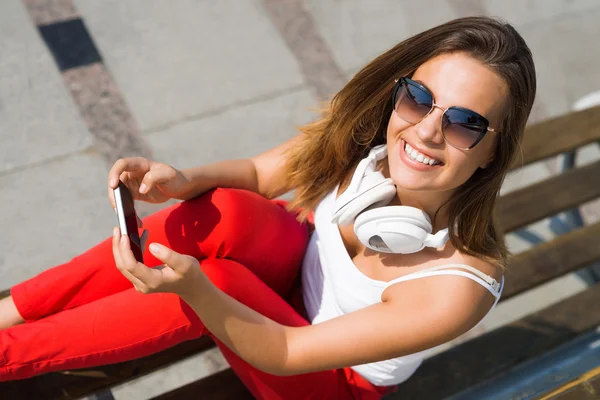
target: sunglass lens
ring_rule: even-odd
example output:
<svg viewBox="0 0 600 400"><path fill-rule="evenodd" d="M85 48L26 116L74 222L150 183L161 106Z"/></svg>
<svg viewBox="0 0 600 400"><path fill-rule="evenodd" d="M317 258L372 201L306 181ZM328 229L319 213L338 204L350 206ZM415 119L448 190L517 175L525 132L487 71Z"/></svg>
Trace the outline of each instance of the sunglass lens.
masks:
<svg viewBox="0 0 600 400"><path fill-rule="evenodd" d="M398 116L410 123L418 123L431 109L433 101L432 96L418 87L404 80L400 84L395 97L395 110Z"/></svg>
<svg viewBox="0 0 600 400"><path fill-rule="evenodd" d="M475 113L458 108L450 108L444 114L442 127L445 138L448 142L457 147L465 149L471 148L481 137L487 130L488 125L487 120Z"/></svg>

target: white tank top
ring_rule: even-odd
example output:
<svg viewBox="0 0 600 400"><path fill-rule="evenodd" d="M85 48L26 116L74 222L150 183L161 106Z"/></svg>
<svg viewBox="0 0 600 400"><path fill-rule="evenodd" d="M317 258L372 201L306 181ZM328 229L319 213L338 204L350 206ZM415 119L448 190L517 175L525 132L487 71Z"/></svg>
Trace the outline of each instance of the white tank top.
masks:
<svg viewBox="0 0 600 400"><path fill-rule="evenodd" d="M323 199L315 211L315 230L312 235L303 260L302 273L303 297L308 317L312 324L317 324L380 302L383 291L393 283L435 275L459 275L471 279L485 287L495 296L494 308L500 297L504 284L504 276L501 285L491 277L472 267L462 264L447 264L416 272L387 282L371 279L358 270L347 252L337 225L331 222L332 210L337 188ZM389 386L398 384L409 378L417 369L426 355L437 348L433 348L416 353L392 359L355 366L351 368L376 386Z"/></svg>

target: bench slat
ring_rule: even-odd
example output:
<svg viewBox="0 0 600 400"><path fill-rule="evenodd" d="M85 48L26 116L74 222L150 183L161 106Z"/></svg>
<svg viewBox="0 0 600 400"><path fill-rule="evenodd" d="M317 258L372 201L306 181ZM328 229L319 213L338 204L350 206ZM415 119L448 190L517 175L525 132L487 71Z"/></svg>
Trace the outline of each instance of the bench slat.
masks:
<svg viewBox="0 0 600 400"><path fill-rule="evenodd" d="M252 400L254 398L235 374L232 369L229 368L220 372L194 382L159 396L153 398L150 400L196 400L200 398L204 398L214 400Z"/></svg>
<svg viewBox="0 0 600 400"><path fill-rule="evenodd" d="M566 152L578 147L600 140L600 106L596 106L585 110L574 112L568 114L543 121L527 127L525 133L522 146L523 150L522 157L518 156L512 166L513 169L556 155Z"/></svg>
<svg viewBox="0 0 600 400"><path fill-rule="evenodd" d="M77 399L83 396L124 383L133 379L143 376L193 355L214 347L214 342L208 337L202 337L198 339L185 342L163 351L146 357L131 361L87 369L67 371L67 374L61 373L50 373L23 380L10 381L0 383L1 400L41 399L48 400L58 400Z"/></svg>
<svg viewBox="0 0 600 400"><path fill-rule="evenodd" d="M397 391L385 399L431 399L444 398L503 373L523 362L538 356L569 341L577 336L597 327L600 323L600 285L596 285L558 303L443 352L425 361L413 376L399 386Z"/></svg>
<svg viewBox="0 0 600 400"><path fill-rule="evenodd" d="M594 199L600 197L600 160L588 165L570 170L540 182L506 194L498 199L495 212L496 219L505 233L515 230L534 222Z"/></svg>
<svg viewBox="0 0 600 400"><path fill-rule="evenodd" d="M584 267L595 261L600 260L600 222L567 233L515 256L509 262L505 276L506 282L506 287L503 291L501 300L505 300L551 280Z"/></svg>

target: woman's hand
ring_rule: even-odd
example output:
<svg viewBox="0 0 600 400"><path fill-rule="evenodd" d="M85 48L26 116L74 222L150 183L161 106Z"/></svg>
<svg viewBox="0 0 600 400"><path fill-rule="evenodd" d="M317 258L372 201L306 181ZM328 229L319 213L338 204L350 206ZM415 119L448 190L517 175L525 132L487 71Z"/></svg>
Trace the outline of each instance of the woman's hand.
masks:
<svg viewBox="0 0 600 400"><path fill-rule="evenodd" d="M190 293L199 286L198 281L203 275L198 262L194 257L180 254L162 245L153 242L149 248L152 254L158 259L164 262L163 266L150 268L136 260L131 249L127 235L121 236L119 228L115 227L113 231L112 246L116 266L125 277L130 280L138 292L145 293L165 292L174 293L180 296L184 296Z"/></svg>
<svg viewBox="0 0 600 400"><path fill-rule="evenodd" d="M131 193L134 199L151 203L162 203L171 198L178 198L184 192L188 179L184 176L182 172L169 165L149 160L142 157L131 157L120 159L115 162L109 173L108 180L108 196L114 210L115 207L113 191L118 185L119 178L125 184Z"/></svg>

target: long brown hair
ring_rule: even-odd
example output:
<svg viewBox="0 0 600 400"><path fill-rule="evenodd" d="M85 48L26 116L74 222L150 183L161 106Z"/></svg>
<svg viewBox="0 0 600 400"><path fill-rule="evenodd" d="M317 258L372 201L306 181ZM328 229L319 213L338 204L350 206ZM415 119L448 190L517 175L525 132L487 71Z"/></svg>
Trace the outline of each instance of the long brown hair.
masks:
<svg viewBox="0 0 600 400"><path fill-rule="evenodd" d="M531 53L524 40L511 25L489 17L467 17L453 20L418 34L400 43L373 60L352 78L324 109L320 119L299 129L306 134L301 144L289 150L286 165L282 168L279 182L288 189L296 189L289 207L303 210L300 217L304 218L323 198L349 175L359 160L365 157L371 147L385 143L387 122L392 111L391 93L396 77L412 75L419 66L432 58L445 53L464 52L490 68L503 78L509 89L509 103L499 131L495 156L487 168L477 170L453 195L445 205L448 209L450 239L453 246L461 252L479 257L496 265L504 266L508 253L501 233L497 230L492 217L495 202L506 174L519 148L525 126L535 97L536 83L534 64Z"/></svg>

